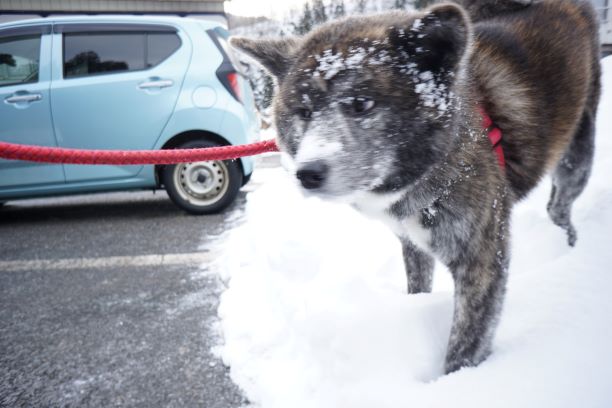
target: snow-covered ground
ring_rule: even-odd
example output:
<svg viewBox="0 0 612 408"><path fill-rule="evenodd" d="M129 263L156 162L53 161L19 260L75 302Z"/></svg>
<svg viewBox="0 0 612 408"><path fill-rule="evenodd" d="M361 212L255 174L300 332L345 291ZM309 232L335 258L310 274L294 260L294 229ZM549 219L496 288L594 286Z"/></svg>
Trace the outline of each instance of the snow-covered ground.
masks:
<svg viewBox="0 0 612 408"><path fill-rule="evenodd" d="M350 208L304 198L288 175L281 170L263 170L255 175L264 185L249 195L244 223L231 232L222 243L224 254L218 265L228 285L219 307L220 327L224 342L217 350L231 370L231 375L256 408L416 407L612 407L612 57L604 61L604 95L599 111L595 165L589 186L575 204L574 219L579 235L576 248L567 247L565 233L549 221L545 208L550 188L548 179L515 209L512 228L513 253L505 305L491 357L476 368L468 368L444 377L442 366L451 321L452 307L452 281L443 266L437 265L434 294L405 295L405 281L399 243L384 226L361 216Z"/></svg>

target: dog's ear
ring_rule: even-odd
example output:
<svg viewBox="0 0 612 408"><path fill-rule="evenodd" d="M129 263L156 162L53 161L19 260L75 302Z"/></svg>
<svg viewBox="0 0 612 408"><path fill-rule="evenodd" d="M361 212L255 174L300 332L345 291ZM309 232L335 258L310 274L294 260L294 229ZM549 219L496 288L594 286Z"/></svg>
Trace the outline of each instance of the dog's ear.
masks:
<svg viewBox="0 0 612 408"><path fill-rule="evenodd" d="M405 55L410 61L416 63L420 71L427 71L438 72L442 70L453 71L457 66L466 51L470 38L471 29L468 16L462 8L454 4L449 3L433 6L420 18L415 19L408 27L391 27L389 34L390 44Z"/></svg>
<svg viewBox="0 0 612 408"><path fill-rule="evenodd" d="M271 39L261 39L255 40L242 37L230 37L230 44L234 47L246 53L255 59L274 76L280 80L286 75L291 66L294 53L298 45L298 40L295 38Z"/></svg>

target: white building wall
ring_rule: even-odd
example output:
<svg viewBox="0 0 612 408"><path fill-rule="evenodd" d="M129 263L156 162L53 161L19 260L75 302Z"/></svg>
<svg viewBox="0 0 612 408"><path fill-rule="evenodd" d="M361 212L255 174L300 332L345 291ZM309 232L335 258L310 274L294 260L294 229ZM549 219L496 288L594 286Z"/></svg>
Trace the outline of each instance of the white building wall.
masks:
<svg viewBox="0 0 612 408"><path fill-rule="evenodd" d="M162 13L166 12L171 13L224 13L223 0L102 0L0 0L0 13L5 12L25 12L29 11L60 12L107 12L128 13L132 12L139 13Z"/></svg>

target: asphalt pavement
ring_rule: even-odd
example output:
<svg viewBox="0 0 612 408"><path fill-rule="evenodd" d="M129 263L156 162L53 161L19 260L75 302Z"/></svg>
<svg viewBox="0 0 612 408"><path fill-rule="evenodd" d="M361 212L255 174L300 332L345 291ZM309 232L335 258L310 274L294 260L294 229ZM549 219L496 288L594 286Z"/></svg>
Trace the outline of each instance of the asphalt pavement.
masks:
<svg viewBox="0 0 612 408"><path fill-rule="evenodd" d="M10 202L0 210L0 407L107 407L118 406L141 407L188 407L229 408L246 403L240 391L229 379L228 370L210 351L218 342L215 326L216 311L222 284L207 264L215 259L216 244L221 234L240 222L246 196L243 191L233 206L220 216L190 216L175 207L163 191L104 194Z"/></svg>

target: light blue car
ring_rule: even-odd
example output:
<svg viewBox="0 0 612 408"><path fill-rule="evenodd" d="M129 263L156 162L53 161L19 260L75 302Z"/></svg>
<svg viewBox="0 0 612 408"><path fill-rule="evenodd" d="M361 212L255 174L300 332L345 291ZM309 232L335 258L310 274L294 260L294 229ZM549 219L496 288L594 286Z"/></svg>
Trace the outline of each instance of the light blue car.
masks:
<svg viewBox="0 0 612 408"><path fill-rule="evenodd" d="M85 149L164 149L246 144L258 138L259 126L251 90L227 44L228 33L217 22L173 17L107 17L61 17L32 20L0 25L0 140L15 143ZM188 212L199 214L219 212L234 200L240 187L248 181L253 169L252 160L244 158L240 160L189 163L167 166L126 166L50 165L16 161L0 160L0 202L33 197L114 190L165 188L173 201Z"/></svg>

